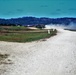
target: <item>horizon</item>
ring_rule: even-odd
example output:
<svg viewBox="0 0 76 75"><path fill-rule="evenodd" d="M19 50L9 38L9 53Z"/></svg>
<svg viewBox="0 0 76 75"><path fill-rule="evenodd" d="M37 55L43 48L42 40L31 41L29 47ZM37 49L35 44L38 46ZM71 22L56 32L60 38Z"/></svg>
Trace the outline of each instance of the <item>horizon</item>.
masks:
<svg viewBox="0 0 76 75"><path fill-rule="evenodd" d="M47 18L52 19L56 19L59 18L57 19L64 18L69 18L67 19L72 18L76 18L76 17L47 17L43 16L45 17L41 17L31 16L20 16L22 17L17 17L5 18L1 18L0 16L0 19L12 19L23 18L30 17L41 18Z"/></svg>
<svg viewBox="0 0 76 75"><path fill-rule="evenodd" d="M68 17L72 17L76 18L76 13L75 15L76 11L76 0L71 0L73 1L69 0L65 1L67 0L62 1L64 0L0 0L0 18L10 19L11 18L16 18L26 16L30 16L39 17L37 18L42 17L55 18Z"/></svg>

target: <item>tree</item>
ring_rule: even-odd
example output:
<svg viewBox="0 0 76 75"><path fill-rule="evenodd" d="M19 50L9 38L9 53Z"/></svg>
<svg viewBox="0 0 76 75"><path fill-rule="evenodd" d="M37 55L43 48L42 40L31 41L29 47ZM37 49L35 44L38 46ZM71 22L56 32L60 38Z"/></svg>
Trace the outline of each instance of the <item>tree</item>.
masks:
<svg viewBox="0 0 76 75"><path fill-rule="evenodd" d="M42 25L36 25L36 28L43 29L41 28L45 28L45 25L41 24Z"/></svg>

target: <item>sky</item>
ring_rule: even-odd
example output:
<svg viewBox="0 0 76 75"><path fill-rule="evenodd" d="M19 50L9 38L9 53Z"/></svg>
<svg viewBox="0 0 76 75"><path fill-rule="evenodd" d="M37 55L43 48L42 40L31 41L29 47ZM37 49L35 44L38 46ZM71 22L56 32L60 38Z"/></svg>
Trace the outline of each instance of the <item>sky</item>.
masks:
<svg viewBox="0 0 76 75"><path fill-rule="evenodd" d="M0 18L11 18L24 17L28 16L41 17L48 17L52 18L67 17L75 17L76 19L76 0L0 0Z"/></svg>

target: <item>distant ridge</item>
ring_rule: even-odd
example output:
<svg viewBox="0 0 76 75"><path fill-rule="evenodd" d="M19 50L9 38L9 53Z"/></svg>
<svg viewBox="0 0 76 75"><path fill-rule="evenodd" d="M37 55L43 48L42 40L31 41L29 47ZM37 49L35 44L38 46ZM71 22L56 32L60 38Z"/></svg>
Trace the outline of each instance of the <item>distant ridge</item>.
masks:
<svg viewBox="0 0 76 75"><path fill-rule="evenodd" d="M24 25L32 25L45 24L43 25L50 24L58 24L69 25L71 22L76 23L76 18L72 18L71 16L71 18L67 17L59 18L51 18L43 17L39 18L35 17L21 17L17 18L5 19L0 18L0 25L4 25L5 24L6 25L11 24L22 25L26 26Z"/></svg>

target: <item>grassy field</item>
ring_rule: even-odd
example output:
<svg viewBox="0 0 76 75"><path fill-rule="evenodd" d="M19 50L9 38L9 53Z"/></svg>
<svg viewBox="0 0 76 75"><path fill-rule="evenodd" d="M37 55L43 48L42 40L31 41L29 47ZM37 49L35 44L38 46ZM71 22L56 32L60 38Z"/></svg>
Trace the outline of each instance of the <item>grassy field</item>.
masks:
<svg viewBox="0 0 76 75"><path fill-rule="evenodd" d="M28 27L18 27L14 26L16 27L5 27L1 28L0 33L0 41L4 41L15 42L29 42L41 39L48 38L52 36L56 35L57 31L56 30L52 31L52 29L50 34L47 34L47 30L42 29L44 30L37 29L35 30L31 29L33 30L26 28Z"/></svg>

